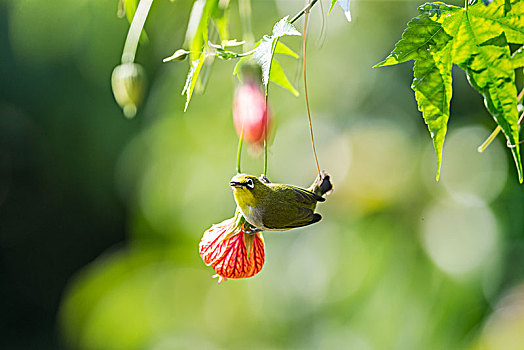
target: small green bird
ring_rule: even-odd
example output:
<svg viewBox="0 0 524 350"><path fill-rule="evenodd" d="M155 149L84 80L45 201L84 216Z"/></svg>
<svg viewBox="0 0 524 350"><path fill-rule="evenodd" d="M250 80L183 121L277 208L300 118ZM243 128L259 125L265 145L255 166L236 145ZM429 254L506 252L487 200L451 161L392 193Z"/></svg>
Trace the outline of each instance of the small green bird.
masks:
<svg viewBox="0 0 524 350"><path fill-rule="evenodd" d="M323 172L323 176L317 179L308 190L290 185L270 183L265 177L258 178L252 175L242 174L235 175L230 182L235 200L245 219L259 230L281 231L313 224L321 220L321 215L314 212L317 203L326 200L321 196L332 190L332 185L327 174Z"/></svg>

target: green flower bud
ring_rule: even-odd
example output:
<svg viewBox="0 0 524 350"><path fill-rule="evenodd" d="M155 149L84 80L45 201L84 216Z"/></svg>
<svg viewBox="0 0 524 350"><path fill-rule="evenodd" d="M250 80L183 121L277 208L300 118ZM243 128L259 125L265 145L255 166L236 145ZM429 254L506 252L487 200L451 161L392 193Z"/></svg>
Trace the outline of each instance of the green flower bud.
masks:
<svg viewBox="0 0 524 350"><path fill-rule="evenodd" d="M111 80L112 88L115 99L123 111L124 115L128 118L133 118L136 114L138 107L141 103L144 95L146 83L146 77L144 69L141 65L134 63L126 63L115 67L112 74Z"/></svg>
<svg viewBox="0 0 524 350"><path fill-rule="evenodd" d="M171 56L164 59L163 58L163 62L176 61L181 61L185 60L188 56L190 52L182 49L178 49L180 50L175 51L175 53Z"/></svg>

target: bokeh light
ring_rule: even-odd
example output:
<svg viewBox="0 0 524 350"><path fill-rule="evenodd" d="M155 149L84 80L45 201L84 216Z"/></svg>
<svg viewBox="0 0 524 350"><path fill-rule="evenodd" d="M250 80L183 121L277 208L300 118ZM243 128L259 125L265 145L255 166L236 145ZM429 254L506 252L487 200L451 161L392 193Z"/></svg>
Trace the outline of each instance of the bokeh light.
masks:
<svg viewBox="0 0 524 350"><path fill-rule="evenodd" d="M497 250L498 230L496 219L489 208L481 205L468 206L449 199L440 201L429 208L423 216L422 239L426 250L436 265L446 272L452 275L461 275L478 272L491 262L491 258Z"/></svg>

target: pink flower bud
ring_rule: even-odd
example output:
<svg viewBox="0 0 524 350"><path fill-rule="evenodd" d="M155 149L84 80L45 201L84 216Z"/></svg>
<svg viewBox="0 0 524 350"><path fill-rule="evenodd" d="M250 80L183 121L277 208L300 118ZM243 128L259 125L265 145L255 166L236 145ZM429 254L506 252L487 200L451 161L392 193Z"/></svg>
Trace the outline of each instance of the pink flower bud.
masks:
<svg viewBox="0 0 524 350"><path fill-rule="evenodd" d="M224 279L230 278L235 279L252 277L258 273L262 268L265 260L264 241L261 233L246 233L244 221L238 211L235 217L214 225L209 229L205 231L199 245L199 252L203 260L208 266L212 266L219 278L219 283Z"/></svg>
<svg viewBox="0 0 524 350"><path fill-rule="evenodd" d="M243 139L254 145L260 146L267 137L270 121L270 117L266 105L265 95L261 86L256 83L254 79L247 79L237 87L235 94L233 105L233 118L237 134L241 135L243 128Z"/></svg>

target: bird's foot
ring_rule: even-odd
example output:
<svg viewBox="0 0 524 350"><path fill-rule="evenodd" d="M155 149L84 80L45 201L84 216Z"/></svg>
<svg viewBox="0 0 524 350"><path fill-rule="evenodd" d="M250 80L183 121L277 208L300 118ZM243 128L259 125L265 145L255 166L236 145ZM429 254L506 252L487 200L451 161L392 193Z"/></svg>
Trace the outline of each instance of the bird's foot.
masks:
<svg viewBox="0 0 524 350"><path fill-rule="evenodd" d="M260 174L262 175L258 178L264 183L267 184L271 183L269 179L263 174Z"/></svg>
<svg viewBox="0 0 524 350"><path fill-rule="evenodd" d="M252 226L249 227L245 228L244 231L247 234L254 234L260 232L261 232L264 230L259 228Z"/></svg>

